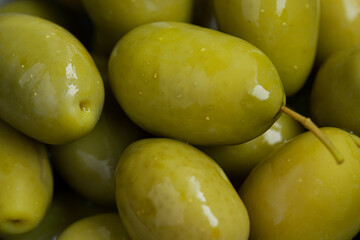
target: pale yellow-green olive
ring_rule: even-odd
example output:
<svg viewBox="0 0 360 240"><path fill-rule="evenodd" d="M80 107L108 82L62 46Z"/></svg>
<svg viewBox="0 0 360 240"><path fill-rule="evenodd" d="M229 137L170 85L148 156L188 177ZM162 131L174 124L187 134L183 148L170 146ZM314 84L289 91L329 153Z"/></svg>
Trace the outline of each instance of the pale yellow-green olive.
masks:
<svg viewBox="0 0 360 240"><path fill-rule="evenodd" d="M83 198L71 191L67 189L60 189L57 187L51 204L44 217L37 227L29 232L22 234L18 234L4 237L3 240L55 240L62 231L71 224L80 219L91 216L96 214L112 212L113 210L98 206L89 200ZM56 184L60 184L59 183L55 179Z"/></svg>
<svg viewBox="0 0 360 240"><path fill-rule="evenodd" d="M312 89L310 107L312 119L313 117L314 122L321 126L330 126L345 129L354 133L360 136L360 110L359 106L360 100L360 46L354 48L341 51L334 54L328 58L320 69L317 75Z"/></svg>
<svg viewBox="0 0 360 240"><path fill-rule="evenodd" d="M310 132L299 135L284 145L275 153L271 155L255 167L241 187L239 193L244 202L249 213L251 225L250 240L300 240L309 239L337 240L352 239L360 231L360 182L360 138L336 128L322 128L323 132L334 144L344 158L344 162L340 166L326 147Z"/></svg>
<svg viewBox="0 0 360 240"><path fill-rule="evenodd" d="M31 0L17 0L13 1L10 1L0 6L0 13L20 13L27 14L40 17L58 24L64 26L66 25L67 19L66 21L67 15L59 9L54 4L47 1Z"/></svg>
<svg viewBox="0 0 360 240"><path fill-rule="evenodd" d="M190 22L191 20L193 5L193 0L168 0L164 1L154 0L102 0L82 0L83 3L90 17L93 21L96 29L95 44L95 49L102 49L104 53L110 52L118 40L126 33L130 30L138 26L155 21L169 21Z"/></svg>
<svg viewBox="0 0 360 240"><path fill-rule="evenodd" d="M270 129L260 136L248 142L242 144L229 146L217 146L204 148L200 148L219 164L227 175L235 188L239 187L241 183L253 168L265 157L276 149L280 145L286 142L301 133L304 129L299 123L290 117L284 114L283 113Z"/></svg>
<svg viewBox="0 0 360 240"><path fill-rule="evenodd" d="M51 144L63 144L79 138L91 131L99 119L102 110L104 98L104 89L101 77L90 55L80 42L66 30L50 22L37 17L21 14L0 14L0 118L27 135L40 141Z"/></svg>
<svg viewBox="0 0 360 240"><path fill-rule="evenodd" d="M117 170L116 179L116 198L119 212L122 220L129 234L133 240L146 240L150 239L163 240L187 240L191 239L202 240L247 240L249 232L249 219L245 208L240 198L222 170L214 161L202 152L191 146L175 140L158 138L159 139L144 139L131 144L122 154Z"/></svg>
<svg viewBox="0 0 360 240"><path fill-rule="evenodd" d="M214 0L215 10L219 26L221 30L246 40L258 47L269 57L276 67L279 72L280 77L284 85L285 91L287 96L295 94L304 84L312 68L315 56L317 43L320 12L320 0L293 0L289 1L285 0Z"/></svg>
<svg viewBox="0 0 360 240"><path fill-rule="evenodd" d="M23 135L0 120L0 238L5 235L13 235L27 232L35 228L42 219L52 199L53 187L53 179L52 172L47 153L44 145Z"/></svg>
<svg viewBox="0 0 360 240"><path fill-rule="evenodd" d="M64 230L58 238L58 240L131 240L128 236L127 232L123 226L118 213L110 213L108 214L104 214L96 215L82 219L74 223Z"/></svg>
<svg viewBox="0 0 360 240"><path fill-rule="evenodd" d="M116 206L115 201L115 171L121 154L124 148L136 140L142 138L147 135L134 124L130 121L118 106L111 105L108 98L103 113L98 123L90 133L80 139L64 145L51 146L51 150L55 167L70 186L87 198L97 203L108 206Z"/></svg>
<svg viewBox="0 0 360 240"><path fill-rule="evenodd" d="M326 60L331 54L344 49L355 47L360 45L360 0L321 0L321 13L319 31L319 36L317 52L317 60L319 64Z"/></svg>
<svg viewBox="0 0 360 240"><path fill-rule="evenodd" d="M157 22L138 27L130 32L119 41L113 51L109 63L109 73L110 83L117 100L130 118L141 127L155 135L163 136L181 140L198 145L224 145L237 144L248 141L262 134L277 120L281 106L285 104L285 94L277 72L270 60L259 50L247 42L235 37L213 30L184 23L168 22Z"/></svg>

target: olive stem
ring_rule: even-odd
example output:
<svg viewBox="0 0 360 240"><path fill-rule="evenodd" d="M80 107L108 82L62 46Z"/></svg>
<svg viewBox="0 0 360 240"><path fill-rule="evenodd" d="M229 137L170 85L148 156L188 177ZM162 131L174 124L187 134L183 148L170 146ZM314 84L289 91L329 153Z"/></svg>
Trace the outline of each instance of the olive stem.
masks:
<svg viewBox="0 0 360 240"><path fill-rule="evenodd" d="M360 138L359 137L355 135L351 135L355 143L359 148L360 146Z"/></svg>
<svg viewBox="0 0 360 240"><path fill-rule="evenodd" d="M309 118L305 117L283 105L281 108L281 111L300 123L307 129L313 133L325 146L331 153L334 157L338 164L342 164L344 161L343 157L327 136L321 131L317 125L313 123L313 121Z"/></svg>

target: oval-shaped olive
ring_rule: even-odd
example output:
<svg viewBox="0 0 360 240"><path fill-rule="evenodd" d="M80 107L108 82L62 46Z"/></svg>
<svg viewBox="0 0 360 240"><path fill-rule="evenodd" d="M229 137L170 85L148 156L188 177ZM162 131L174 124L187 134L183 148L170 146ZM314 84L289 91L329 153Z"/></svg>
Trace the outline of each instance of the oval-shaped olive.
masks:
<svg viewBox="0 0 360 240"><path fill-rule="evenodd" d="M239 193L244 202L249 213L251 223L250 240L293 240L316 239L337 240L352 239L360 230L360 190L359 180L360 176L360 138L342 130L334 128L322 128L323 133L332 141L344 158L344 162L339 166L333 156L325 146L310 132L303 133L281 147L254 168L241 187Z"/></svg>
<svg viewBox="0 0 360 240"><path fill-rule="evenodd" d="M335 52L360 45L360 0L321 0L321 9L318 44L317 51L317 60L319 64L326 60L329 56Z"/></svg>
<svg viewBox="0 0 360 240"><path fill-rule="evenodd" d="M19 14L1 14L0 19L0 118L27 135L40 141L51 144L63 144L79 138L92 130L99 118L102 110L104 98L104 89L101 77L90 55L80 42L66 30L50 22L34 16Z"/></svg>
<svg viewBox="0 0 360 240"><path fill-rule="evenodd" d="M184 23L168 22L157 22L138 27L130 32L119 41L113 51L109 63L110 84L119 103L131 119L141 127L154 134L182 140L197 145L237 144L254 138L265 132L277 119L281 107L285 102L285 94L277 72L270 60L259 50L252 45L238 38L213 30Z"/></svg>
<svg viewBox="0 0 360 240"><path fill-rule="evenodd" d="M231 181L235 188L239 187L241 183L255 166L265 157L276 149L280 145L288 141L299 134L304 131L303 127L296 121L287 115L282 114L278 120L265 133L254 139L242 144L227 146L217 146L204 148L200 148L219 164Z"/></svg>
<svg viewBox="0 0 360 240"><path fill-rule="evenodd" d="M190 239L205 240L243 240L248 239L249 221L246 210L241 200L222 170L216 163L204 153L189 145L175 140L157 138L159 139L146 139L135 142L125 149L120 159L116 176L116 198L119 212L122 220L132 239L141 240L153 239L162 240L186 240Z"/></svg>
<svg viewBox="0 0 360 240"><path fill-rule="evenodd" d="M263 51L269 57L276 67L279 72L280 77L284 85L285 91L287 96L295 94L305 83L312 68L315 56L318 36L318 30L320 14L320 0L293 0L289 1L285 0L215 0L214 5L219 27L223 31L246 40L253 44Z"/></svg>
<svg viewBox="0 0 360 240"><path fill-rule="evenodd" d="M148 23L158 21L169 21L190 22L191 20L193 5L193 0L168 0L164 1L154 0L120 0L82 0L85 7L96 28L95 47L97 49L101 49L106 53L110 52L116 43L125 33L138 26Z"/></svg>
<svg viewBox="0 0 360 240"><path fill-rule="evenodd" d="M345 129L354 133L360 135L360 111L359 107L360 101L360 47L355 47L355 48L344 50L336 53L330 56L319 70L312 88L310 105L311 115L315 123L316 123L320 126L330 126Z"/></svg>
<svg viewBox="0 0 360 240"><path fill-rule="evenodd" d="M3 235L9 235L25 233L35 228L42 219L51 201L53 192L53 179L52 172L47 153L44 145L23 135L0 120L0 237Z"/></svg>
<svg viewBox="0 0 360 240"><path fill-rule="evenodd" d="M74 223L64 230L58 238L58 240L131 240L128 236L127 232L123 226L118 213L111 213L105 214L96 215L89 217L81 219Z"/></svg>

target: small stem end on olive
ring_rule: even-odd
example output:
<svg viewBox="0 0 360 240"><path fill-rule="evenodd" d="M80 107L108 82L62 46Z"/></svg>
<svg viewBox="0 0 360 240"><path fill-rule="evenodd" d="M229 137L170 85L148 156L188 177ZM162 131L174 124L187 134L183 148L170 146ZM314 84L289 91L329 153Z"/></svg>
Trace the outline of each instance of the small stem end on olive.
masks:
<svg viewBox="0 0 360 240"><path fill-rule="evenodd" d="M307 129L315 135L325 146L331 153L334 157L338 164L342 164L344 162L344 158L338 150L333 144L330 140L319 128L315 123L313 123L311 119L303 116L300 114L283 105L281 108L281 111L300 123Z"/></svg>

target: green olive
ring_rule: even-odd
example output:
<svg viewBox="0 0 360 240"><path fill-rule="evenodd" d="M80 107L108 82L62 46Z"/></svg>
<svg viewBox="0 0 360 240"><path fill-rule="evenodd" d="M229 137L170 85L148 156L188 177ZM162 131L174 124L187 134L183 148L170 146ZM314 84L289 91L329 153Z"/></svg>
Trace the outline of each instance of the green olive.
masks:
<svg viewBox="0 0 360 240"><path fill-rule="evenodd" d="M321 13L319 31L319 36L317 52L317 60L320 64L328 58L332 53L349 48L355 47L360 44L360 1L356 0L321 0Z"/></svg>
<svg viewBox="0 0 360 240"><path fill-rule="evenodd" d="M79 220L71 225L62 232L58 239L59 240L131 240L128 236L127 232L123 226L119 216L117 213L111 213L105 214L96 215Z"/></svg>
<svg viewBox="0 0 360 240"><path fill-rule="evenodd" d="M35 228L42 219L52 199L53 187L53 179L52 172L47 153L44 145L36 141L25 136L1 121L0 122L0 239L2 235L9 235L25 233Z"/></svg>
<svg viewBox="0 0 360 240"><path fill-rule="evenodd" d="M87 217L97 214L109 212L113 210L108 209L98 206L92 202L79 196L73 192L66 189L56 189L53 200L51 204L44 217L37 227L31 231L23 234L19 234L5 237L4 240L53 240L57 239L58 235L68 226L76 221L81 219Z"/></svg>
<svg viewBox="0 0 360 240"><path fill-rule="evenodd" d="M131 31L118 42L112 53L109 63L109 73L110 83L117 100L128 115L136 124L155 135L164 136L185 141L197 145L225 145L236 144L250 140L264 133L278 118L281 106L285 104L285 95L281 81L275 68L269 59L259 50L252 45L238 38L213 30L184 23L168 22L156 22L139 27Z"/></svg>
<svg viewBox="0 0 360 240"><path fill-rule="evenodd" d="M200 148L219 164L227 175L235 187L237 189L248 174L262 159L272 152L280 145L298 135L304 130L300 124L289 116L282 114L270 129L260 136L248 142L242 144L229 146L217 146L204 148Z"/></svg>
<svg viewBox="0 0 360 240"><path fill-rule="evenodd" d="M117 169L116 180L116 198L120 216L132 239L141 240L155 239L160 240L187 240L191 239L204 240L226 239L233 240L248 240L249 222L247 212L240 198L222 170L216 163L204 153L189 145L178 141L169 139L154 138L137 141L126 148L122 155Z"/></svg>
<svg viewBox="0 0 360 240"><path fill-rule="evenodd" d="M48 20L63 26L65 26L67 21L67 15L61 11L52 3L44 1L34 0L18 0L14 1L10 1L4 5L0 6L0 13L22 13L40 17Z"/></svg>
<svg viewBox="0 0 360 240"><path fill-rule="evenodd" d="M313 65L316 51L320 13L320 0L294 0L290 1L282 0L214 0L215 11L220 29L225 32L232 34L248 41L264 51L274 64L279 72L280 77L284 85L285 91L287 96L295 94L305 83Z"/></svg>
<svg viewBox="0 0 360 240"><path fill-rule="evenodd" d="M129 144L147 135L129 120L119 107L111 105L107 100L104 111L98 123L90 133L80 139L64 145L51 146L51 150L55 167L68 184L88 199L100 204L115 207L115 170L122 152Z"/></svg>
<svg viewBox="0 0 360 240"><path fill-rule="evenodd" d="M80 42L72 35L64 29L46 20L28 15L18 14L0 14L0 118L27 135L40 141L51 144L63 144L79 138L91 131L99 119L102 110L104 98L104 89L101 77L90 55Z"/></svg>
<svg viewBox="0 0 360 240"><path fill-rule="evenodd" d="M191 20L193 4L193 0L168 0L164 1L154 0L120 0L82 0L83 3L90 17L93 21L97 31L95 39L97 45L101 45L94 48L103 48L105 52L110 52L118 40L128 31L138 26L155 21L171 21L190 22Z"/></svg>
<svg viewBox="0 0 360 240"><path fill-rule="evenodd" d="M344 161L341 165L337 164L334 158L326 147L310 132L301 134L278 149L275 153L270 155L254 168L241 187L239 193L244 202L249 213L251 223L250 240L257 240L321 240L339 240L352 239L360 230L360 190L359 180L360 176L360 138L342 130L334 128L321 128L322 132L332 141L334 145L344 157Z"/></svg>
<svg viewBox="0 0 360 240"><path fill-rule="evenodd" d="M354 133L360 136L360 111L359 107L360 99L360 47L356 47L338 52L332 55L324 62L317 75L312 89L310 105L311 115L315 123L321 126L330 126L345 129Z"/></svg>

